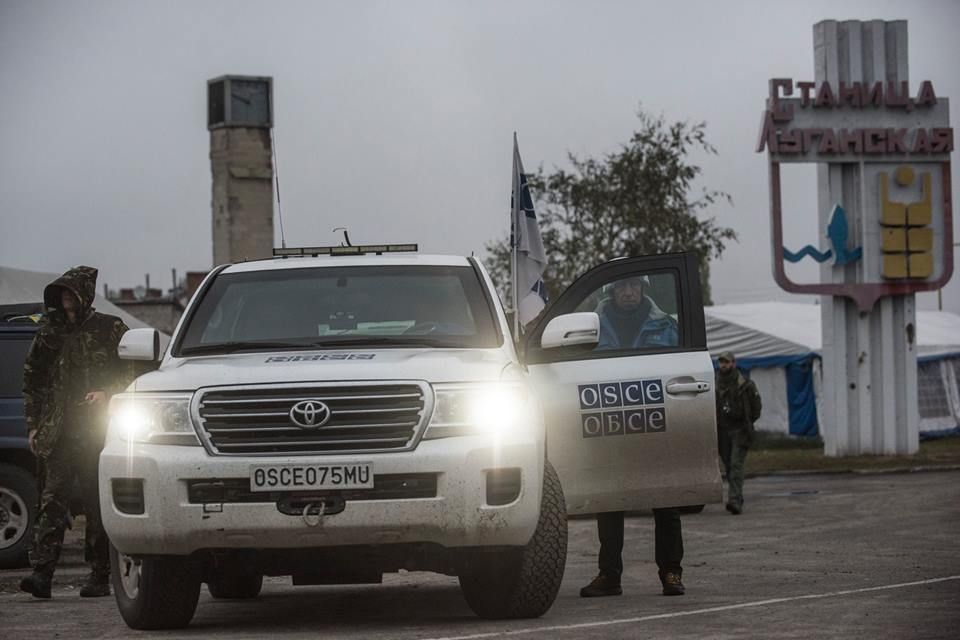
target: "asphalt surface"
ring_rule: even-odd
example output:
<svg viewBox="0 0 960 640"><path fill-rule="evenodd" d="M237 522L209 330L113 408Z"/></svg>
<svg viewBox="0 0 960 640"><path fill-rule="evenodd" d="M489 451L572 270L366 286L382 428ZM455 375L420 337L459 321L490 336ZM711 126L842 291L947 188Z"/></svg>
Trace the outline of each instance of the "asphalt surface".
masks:
<svg viewBox="0 0 960 640"><path fill-rule="evenodd" d="M163 637L244 638L280 637L299 638L666 638L959 638L960 631L960 471L905 474L765 477L747 481L745 514L731 517L720 505L709 505L702 514L684 516L686 596L662 597L653 560L653 518L642 514L627 520L623 597L580 599L577 591L595 575L597 544L593 520L571 520L568 562L562 589L552 609L539 620L487 622L474 617L461 596L456 579L424 573L387 575L383 585L350 587L291 587L288 579L268 579L258 600L241 602L213 601L204 589L195 619L188 629L162 633ZM123 638L150 635L126 628L112 598L80 599L76 590L84 571L74 546L55 582L53 599L44 601L14 591L22 571L0 571L0 636L4 638Z"/></svg>

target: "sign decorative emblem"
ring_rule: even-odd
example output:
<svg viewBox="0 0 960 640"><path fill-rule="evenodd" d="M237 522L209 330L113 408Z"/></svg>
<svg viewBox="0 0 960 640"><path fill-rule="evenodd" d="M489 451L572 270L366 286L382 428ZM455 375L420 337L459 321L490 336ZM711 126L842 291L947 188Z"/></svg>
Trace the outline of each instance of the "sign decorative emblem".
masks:
<svg viewBox="0 0 960 640"><path fill-rule="evenodd" d="M317 400L303 400L295 404L291 409L289 413L290 420L298 427L306 429L319 428L328 422L331 416L331 410L324 402Z"/></svg>
<svg viewBox="0 0 960 640"><path fill-rule="evenodd" d="M893 172L893 181L902 192L915 188L916 183L921 183L919 199L903 202L894 200L891 195L890 179L887 173L880 173L882 242L883 259L882 276L886 279L925 279L933 275L934 267L933 255L934 245L933 229L929 227L932 221L932 177L929 171L922 172L916 181L914 169L908 165L902 165Z"/></svg>

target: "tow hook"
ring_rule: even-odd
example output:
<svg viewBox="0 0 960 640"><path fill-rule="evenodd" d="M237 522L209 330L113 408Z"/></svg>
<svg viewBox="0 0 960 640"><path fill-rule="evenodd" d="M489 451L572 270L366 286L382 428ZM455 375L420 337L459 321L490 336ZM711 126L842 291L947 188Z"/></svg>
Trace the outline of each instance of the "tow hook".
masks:
<svg viewBox="0 0 960 640"><path fill-rule="evenodd" d="M301 517L305 524L310 527L314 527L322 524L322 520L325 510L325 503L321 503L319 512L314 516L311 514L311 510L315 505L312 503L308 503L304 508ZM311 520L311 517L316 517L316 520Z"/></svg>
<svg viewBox="0 0 960 640"><path fill-rule="evenodd" d="M277 501L277 510L286 515L299 516L308 527L315 527L322 525L324 517L341 513L345 508L346 502L342 497L336 496L286 496Z"/></svg>

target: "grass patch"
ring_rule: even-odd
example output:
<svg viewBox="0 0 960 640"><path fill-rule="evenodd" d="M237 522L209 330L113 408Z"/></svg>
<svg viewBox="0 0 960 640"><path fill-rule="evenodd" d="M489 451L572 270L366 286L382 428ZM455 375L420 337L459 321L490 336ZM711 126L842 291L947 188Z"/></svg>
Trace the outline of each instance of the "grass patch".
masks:
<svg viewBox="0 0 960 640"><path fill-rule="evenodd" d="M826 457L823 453L822 442L815 440L805 440L764 435L750 451L746 460L746 474L760 475L781 471L797 471L806 470L838 472L884 470L925 466L939 466L960 465L960 437L945 438L921 443L917 454L906 456L886 456L868 455L837 457Z"/></svg>

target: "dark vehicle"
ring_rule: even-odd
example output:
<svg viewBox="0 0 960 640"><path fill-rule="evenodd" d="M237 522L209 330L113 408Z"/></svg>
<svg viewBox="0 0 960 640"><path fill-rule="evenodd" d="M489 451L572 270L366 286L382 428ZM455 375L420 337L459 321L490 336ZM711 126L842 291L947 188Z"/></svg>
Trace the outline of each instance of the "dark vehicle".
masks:
<svg viewBox="0 0 960 640"><path fill-rule="evenodd" d="M0 568L24 567L28 562L27 553L38 501L36 474L36 461L29 448L22 393L22 378L24 361L38 327L30 318L22 316L6 316L0 323Z"/></svg>

